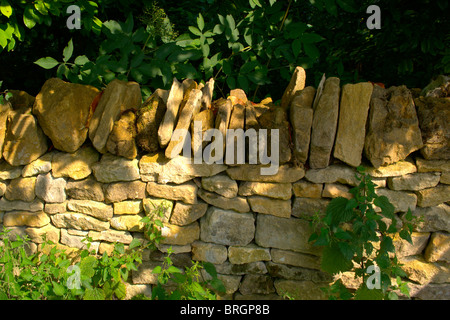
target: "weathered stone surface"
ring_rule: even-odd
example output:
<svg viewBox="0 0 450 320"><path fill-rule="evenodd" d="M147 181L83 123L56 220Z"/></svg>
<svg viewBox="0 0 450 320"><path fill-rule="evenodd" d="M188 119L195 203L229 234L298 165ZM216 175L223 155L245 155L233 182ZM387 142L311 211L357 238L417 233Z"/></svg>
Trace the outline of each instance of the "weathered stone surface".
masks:
<svg viewBox="0 0 450 320"><path fill-rule="evenodd" d="M416 226L415 231L422 232L426 232L445 231L450 233L450 206L444 204L440 204L433 207L416 207L415 211L412 212L413 215L417 217L422 217L423 221Z"/></svg>
<svg viewBox="0 0 450 320"><path fill-rule="evenodd" d="M179 200L189 204L194 204L197 200L197 193L198 187L192 182L188 182L183 184L175 185L169 185L159 184L152 182L147 182L147 191L150 196L167 199L174 200Z"/></svg>
<svg viewBox="0 0 450 320"><path fill-rule="evenodd" d="M109 154L102 155L101 161L91 165L95 178L100 182L106 183L122 181L133 181L139 179L140 177L138 165L138 160L136 159L131 160Z"/></svg>
<svg viewBox="0 0 450 320"><path fill-rule="evenodd" d="M136 214L140 213L143 209L143 205L142 200L126 200L128 201L117 202L113 203L114 210L114 214L116 215L129 214Z"/></svg>
<svg viewBox="0 0 450 320"><path fill-rule="evenodd" d="M162 154L155 154L153 155L145 155L140 159L139 164L141 176L143 181L156 182L163 184L170 183L180 184L191 180L196 177L206 177L213 176L227 169L226 165L213 163L209 164L203 162L199 164L194 163L193 159L181 156L169 160Z"/></svg>
<svg viewBox="0 0 450 320"><path fill-rule="evenodd" d="M111 219L113 215L113 209L111 205L103 204L105 203L89 200L68 200L67 205L68 210L76 212L85 214L96 218L103 221L107 221Z"/></svg>
<svg viewBox="0 0 450 320"><path fill-rule="evenodd" d="M4 197L3 196L0 200L0 211L28 211L33 212L42 211L44 207L44 205L42 201L38 199L35 199L35 200L31 202L19 201L9 201Z"/></svg>
<svg viewBox="0 0 450 320"><path fill-rule="evenodd" d="M379 86L374 86L369 115L368 130L366 135L364 148L365 154L375 168L397 162L404 159L411 153L419 149L423 146L422 139L415 107L410 91L405 86L393 87L388 89L384 89Z"/></svg>
<svg viewBox="0 0 450 320"><path fill-rule="evenodd" d="M182 202L176 202L171 216L170 217L170 223L176 225L182 226L187 225L201 218L205 214L208 207L208 203L200 202L193 204L186 204Z"/></svg>
<svg viewBox="0 0 450 320"><path fill-rule="evenodd" d="M105 200L104 193L102 188L102 184L98 182L91 176L85 179L76 181L68 181L66 187L66 193L67 197L74 199L83 200L91 200L101 202Z"/></svg>
<svg viewBox="0 0 450 320"><path fill-rule="evenodd" d="M36 228L34 227L30 227L25 229L25 233L29 236L30 240L34 242L39 244L44 242L44 235L46 239L55 243L58 243L60 239L61 230L57 228L56 228L50 224L44 225L46 226Z"/></svg>
<svg viewBox="0 0 450 320"><path fill-rule="evenodd" d="M87 138L91 104L100 91L92 86L90 86L65 82L57 78L51 78L45 82L40 92L37 96L33 108L33 113L37 118L41 127L44 132L52 141L55 148L62 151L69 152L75 152L84 142Z"/></svg>
<svg viewBox="0 0 450 320"><path fill-rule="evenodd" d="M326 300L327 296L320 288L325 286L327 284L316 284L315 282L307 280L306 281L290 280L278 279L280 280L275 280L274 284L276 291L278 295L282 295L287 293L296 299L301 300Z"/></svg>
<svg viewBox="0 0 450 320"><path fill-rule="evenodd" d="M235 134L232 135L231 132L237 130L245 128L245 106L242 104L234 104L230 118L227 134L226 147L224 162L226 164L240 164L245 163L245 144L239 144L237 135Z"/></svg>
<svg viewBox="0 0 450 320"><path fill-rule="evenodd" d="M174 206L174 202L169 200L156 198L146 198L142 200L142 205L146 215L151 217L155 217L165 223L168 223L171 217ZM195 221L195 220L186 223L186 225L191 223ZM169 223L173 224L172 222Z"/></svg>
<svg viewBox="0 0 450 320"><path fill-rule="evenodd" d="M124 299L125 300L130 300L134 297L138 296L144 296L150 299L151 299L152 295L152 290L151 285L147 284L135 284L125 283L126 291L126 295Z"/></svg>
<svg viewBox="0 0 450 320"><path fill-rule="evenodd" d="M393 204L394 208L394 212L407 212L409 208L412 211L415 211L418 200L418 197L413 193L402 191L395 191L387 189L381 188L376 190L377 196L386 196L391 203ZM377 212L378 207L375 207Z"/></svg>
<svg viewBox="0 0 450 320"><path fill-rule="evenodd" d="M67 228L79 230L90 230L99 231L108 230L110 226L109 222L102 221L90 216L80 213L62 213L58 214L51 215L51 220L54 225L59 228Z"/></svg>
<svg viewBox="0 0 450 320"><path fill-rule="evenodd" d="M419 122L424 146L420 151L425 159L450 159L450 128L448 124L450 121L450 102L448 98L420 97L414 100L416 105Z"/></svg>
<svg viewBox="0 0 450 320"><path fill-rule="evenodd" d="M450 237L448 233L440 232L436 232L431 235L430 240L428 244L424 253L424 257L427 262L432 262L443 261L449 263L450 261Z"/></svg>
<svg viewBox="0 0 450 320"><path fill-rule="evenodd" d="M36 196L48 203L60 203L66 201L66 192L65 194L66 180L63 178L54 178L50 173L42 174L37 177L35 190Z"/></svg>
<svg viewBox="0 0 450 320"><path fill-rule="evenodd" d="M247 102L245 106L245 130L253 129L258 130L260 127L258 120L257 121L256 111L252 103L251 102ZM247 146L246 144L246 148L247 150Z"/></svg>
<svg viewBox="0 0 450 320"><path fill-rule="evenodd" d="M140 215L120 215L122 216L113 217L110 221L111 227L117 230L136 232L143 232L144 228L144 224L139 221L144 217Z"/></svg>
<svg viewBox="0 0 450 320"><path fill-rule="evenodd" d="M333 77L326 79L320 99L315 107L311 135L311 140L309 162L310 167L315 169L328 167L336 133L339 110L340 79Z"/></svg>
<svg viewBox="0 0 450 320"><path fill-rule="evenodd" d="M204 261L216 264L220 264L224 263L227 259L227 247L223 245L216 244L199 241L192 242L192 260L197 261Z"/></svg>
<svg viewBox="0 0 450 320"><path fill-rule="evenodd" d="M278 152L278 163L282 164L290 161L292 156L291 143L291 126L288 120L288 112L281 107L274 106L267 111L258 118L258 122L262 129L267 129L267 139L266 146L264 151L266 155L271 154L273 158L274 153ZM278 134L278 141L276 140L272 141L272 131L279 133ZM258 150L262 148L261 142L258 146ZM261 139L261 132L258 131L259 139ZM272 147L278 148L272 151Z"/></svg>
<svg viewBox="0 0 450 320"><path fill-rule="evenodd" d="M285 109L288 109L291 105L291 103L297 93L305 88L306 77L306 73L304 69L302 67L298 66L295 69L288 86L285 90L281 100L281 107Z"/></svg>
<svg viewBox="0 0 450 320"><path fill-rule="evenodd" d="M310 142L311 130L313 119L314 110L312 108L313 101L315 96L316 90L315 88L310 86L302 90L293 98L290 109L290 122L292 126L293 134L293 153L295 160L305 164L308 157Z"/></svg>
<svg viewBox="0 0 450 320"><path fill-rule="evenodd" d="M243 264L232 264L228 261L224 262L225 263L215 265L216 269L219 274L230 274L234 275L255 274L267 274L267 269L265 263L261 261Z"/></svg>
<svg viewBox="0 0 450 320"><path fill-rule="evenodd" d="M106 230L104 231L89 231L88 236L92 238L93 241L120 242L121 243L130 244L133 239L132 235L128 232L126 231Z"/></svg>
<svg viewBox="0 0 450 320"><path fill-rule="evenodd" d="M57 178L62 177L68 177L74 180L81 180L89 176L92 173L91 166L99 160L99 154L94 148L90 147L84 147L79 149L73 153L63 153L59 152L54 154L52 160L52 173L53 177Z"/></svg>
<svg viewBox="0 0 450 320"><path fill-rule="evenodd" d="M210 109L213 96L213 94L215 82L214 78L210 78L205 84L205 85L202 89L201 87L202 92L201 107L201 109Z"/></svg>
<svg viewBox="0 0 450 320"><path fill-rule="evenodd" d="M330 201L329 199L317 198L309 198L295 197L293 203L292 216L302 218L309 218L313 217L317 213L321 214L319 215L324 215L327 207Z"/></svg>
<svg viewBox="0 0 450 320"><path fill-rule="evenodd" d="M270 254L271 252L271 260L276 263L280 264L284 264L293 266L307 268L312 269L321 270L320 261L319 257L313 255L296 252L285 250L275 249L271 249Z"/></svg>
<svg viewBox="0 0 450 320"><path fill-rule="evenodd" d="M214 176L208 177L203 177L201 181L202 188L208 191L215 192L220 195L227 198L233 198L237 196L238 192L238 186L237 182L228 177L228 175L224 174L219 174Z"/></svg>
<svg viewBox="0 0 450 320"><path fill-rule="evenodd" d="M450 295L450 284L431 284L421 285L413 283L409 284L410 289L410 293L411 297L417 298L423 300L447 300Z"/></svg>
<svg viewBox="0 0 450 320"><path fill-rule="evenodd" d="M409 160L403 161L402 160L390 165L383 166L376 168L371 167L367 168L366 172L371 176L377 178L400 176L417 172L417 168L412 161Z"/></svg>
<svg viewBox="0 0 450 320"><path fill-rule="evenodd" d="M107 203L112 202L119 202L125 200L143 199L145 197L145 193L146 183L138 180L134 181L126 182L120 182L112 183L107 186L105 190L105 199Z"/></svg>
<svg viewBox="0 0 450 320"><path fill-rule="evenodd" d="M28 177L35 176L39 174L48 173L51 169L52 171L52 160L54 153L55 152L51 152L45 154L41 157L24 166L22 170L22 176L24 177Z"/></svg>
<svg viewBox="0 0 450 320"><path fill-rule="evenodd" d="M6 191L7 187L6 183L5 183L1 181L0 182L0 195L1 197L4 196L4 195Z"/></svg>
<svg viewBox="0 0 450 320"><path fill-rule="evenodd" d="M22 177L11 180L6 190L5 195L6 199L13 201L18 200L29 202L33 201L35 198L35 193L36 177L23 178Z"/></svg>
<svg viewBox="0 0 450 320"><path fill-rule="evenodd" d="M341 96L338 126L334 148L334 157L354 167L360 166L362 154L364 146L366 123L368 115L369 105L373 89L373 85L368 82L353 84L347 84L342 87L342 94Z"/></svg>
<svg viewBox="0 0 450 320"><path fill-rule="evenodd" d="M4 104L0 103L0 151L4 150L3 149L6 134L9 114L12 110L11 103L6 103ZM2 157L2 152L0 152L0 160Z"/></svg>
<svg viewBox="0 0 450 320"><path fill-rule="evenodd" d="M288 266L284 264L280 264L272 262L268 262L267 264L268 273L274 278L280 278L292 280L298 280L302 281L309 280L318 283L331 282L332 276L322 271L312 270L305 268L300 267Z"/></svg>
<svg viewBox="0 0 450 320"><path fill-rule="evenodd" d="M290 218L291 214L291 199L287 200L273 199L261 196L252 196L247 198L253 212L262 213L284 218Z"/></svg>
<svg viewBox="0 0 450 320"><path fill-rule="evenodd" d="M136 113L132 110L128 110L121 114L118 120L114 122L112 130L108 138L106 145L106 149L112 154L130 159L136 158L138 151L137 146L135 140L137 134L136 127Z"/></svg>
<svg viewBox="0 0 450 320"><path fill-rule="evenodd" d="M450 172L450 160L427 160L417 157L416 159L416 163L418 172Z"/></svg>
<svg viewBox="0 0 450 320"><path fill-rule="evenodd" d="M8 92L12 93L12 97L7 101L11 103L11 104L14 110L16 110L24 108L32 108L35 101L35 97L24 91L18 90L9 90L8 88Z"/></svg>
<svg viewBox="0 0 450 320"><path fill-rule="evenodd" d="M250 182L242 182L239 187L239 195L246 196L259 195L277 199L287 200L291 198L292 194L292 184L288 183L281 183L259 182L254 182L248 181Z"/></svg>
<svg viewBox="0 0 450 320"><path fill-rule="evenodd" d="M143 150L150 153L157 152L159 148L158 135L158 129L166 111L166 105L162 98L162 93L166 90L157 89L144 103L142 107L138 110L136 127L137 131L136 142L138 147Z"/></svg>
<svg viewBox="0 0 450 320"><path fill-rule="evenodd" d="M47 139L34 116L28 112L23 112L18 111L14 112L11 112L8 117L8 126L3 147L3 157L10 165L17 166L26 165L39 158L47 151L48 147Z"/></svg>
<svg viewBox="0 0 450 320"><path fill-rule="evenodd" d="M200 235L200 228L198 222L194 222L190 224L185 226L178 226L165 223L164 226L161 230L162 236L164 237L161 242L162 244L179 245L183 245L190 244L199 239Z"/></svg>
<svg viewBox="0 0 450 320"><path fill-rule="evenodd" d="M243 295L256 294L269 294L275 292L273 281L271 277L267 275L248 274L243 277L240 285L239 290Z"/></svg>
<svg viewBox="0 0 450 320"><path fill-rule="evenodd" d="M424 261L422 257L410 257L401 259L401 263L403 264L402 269L408 274L408 278L420 284L435 283L448 283L450 280L450 268L447 266L435 263L429 263Z"/></svg>
<svg viewBox="0 0 450 320"><path fill-rule="evenodd" d="M247 96L244 90L237 88L238 89L234 89L230 90L229 98L230 96L233 102L233 105L238 104L245 104L248 100ZM235 100L237 101L234 102L234 100ZM234 99L235 98L236 98L238 99Z"/></svg>
<svg viewBox="0 0 450 320"><path fill-rule="evenodd" d="M198 196L203 200L209 204L226 210L233 210L239 212L250 212L250 207L245 197L237 197L229 199L221 196L215 193L209 192L199 188Z"/></svg>
<svg viewBox="0 0 450 320"><path fill-rule="evenodd" d="M311 231L308 220L293 218L288 219L276 217L271 215L258 215L256 223L255 241L257 245L268 248L275 248L318 255L320 250L316 247L313 247L308 241Z"/></svg>
<svg viewBox="0 0 450 320"><path fill-rule="evenodd" d="M412 244L407 241L403 239L398 235L394 236L393 243L395 247L397 256L402 257L411 256L421 254L426 247L427 244L430 237L429 233L412 232L411 234Z"/></svg>
<svg viewBox="0 0 450 320"><path fill-rule="evenodd" d="M313 198L321 198L322 191L323 187L323 183L312 183L302 180L293 184L292 187L293 192L296 197Z"/></svg>
<svg viewBox="0 0 450 320"><path fill-rule="evenodd" d="M184 93L183 87L180 82L179 83L175 77L173 81L166 104L167 108L162 121L158 129L158 140L161 147L165 148L169 143L172 136L173 131L175 127L180 105L183 99Z"/></svg>
<svg viewBox="0 0 450 320"><path fill-rule="evenodd" d="M192 151L194 155L199 153L200 151L204 149L209 142L207 141L203 141L203 137L204 137L207 130L214 128L215 124L215 117L213 111L210 109L205 109L194 115L192 121L190 129L191 131L191 145ZM195 131L198 130L198 132Z"/></svg>
<svg viewBox="0 0 450 320"><path fill-rule="evenodd" d="M440 174L436 173L415 173L413 174L409 174L397 177L391 177L387 180L389 188L395 190L403 190L418 191L423 189L435 187L439 182L440 178Z"/></svg>
<svg viewBox="0 0 450 320"><path fill-rule="evenodd" d="M343 165L337 164L335 165L331 165L326 168L322 169L313 169L306 171L305 178L309 181L313 183L334 183L336 182L353 186L356 186L359 182L356 177L356 169Z"/></svg>
<svg viewBox="0 0 450 320"><path fill-rule="evenodd" d="M87 235L87 231L83 232L72 232L75 230L71 230L61 229L61 233L60 242L65 245L72 248L75 248L83 250L88 248L87 247L86 243L82 240L85 239ZM92 250L97 251L99 246L100 242L95 241L91 243L91 247L89 248L90 252Z"/></svg>
<svg viewBox="0 0 450 320"><path fill-rule="evenodd" d="M65 202L61 203L46 203L44 207L44 212L46 212L48 214L65 213L67 210L67 203Z"/></svg>
<svg viewBox="0 0 450 320"><path fill-rule="evenodd" d="M215 101L213 108L217 108L217 112L215 122L215 129L217 129L221 132L223 139L223 155L225 155L225 146L227 134L227 130L229 125L233 105L231 99L220 99ZM217 155L213 154L212 156L214 157ZM208 159L205 160L209 162Z"/></svg>
<svg viewBox="0 0 450 320"><path fill-rule="evenodd" d="M221 209L213 207L210 207L207 211L205 216L200 219L201 235L201 240L205 242L212 242L217 244L243 246L248 245L253 239L255 231L255 220L252 214L248 213L238 213L234 211Z"/></svg>
<svg viewBox="0 0 450 320"><path fill-rule="evenodd" d="M441 174L440 181L438 181L442 184L450 184L450 172L444 172Z"/></svg>
<svg viewBox="0 0 450 320"><path fill-rule="evenodd" d="M47 214L42 211L33 212L21 211L9 211L4 214L3 219L3 225L6 227L24 226L33 227L39 228L49 224L50 223L50 219Z"/></svg>
<svg viewBox="0 0 450 320"><path fill-rule="evenodd" d="M347 186L341 184L337 184L333 183L329 184L327 182L324 187L322 194L322 197L327 198L332 198L343 197L349 199L353 198L353 195L348 191L351 189Z"/></svg>
<svg viewBox="0 0 450 320"><path fill-rule="evenodd" d="M247 246L230 246L228 249L228 256L230 263L235 264L241 264L250 263L258 261L270 261L271 259L270 251L269 249L256 246L256 245L251 244Z"/></svg>
<svg viewBox="0 0 450 320"><path fill-rule="evenodd" d="M429 207L438 205L442 203L450 201L450 185L438 185L437 187L420 190L416 192L417 196L417 205L421 207Z"/></svg>
<svg viewBox="0 0 450 320"><path fill-rule="evenodd" d="M246 181L267 182L291 183L299 180L305 176L305 171L303 168L284 165L279 166L277 174L271 175L265 175L263 170L269 166L265 165L257 165L245 164L240 166L232 167L228 168L226 171L230 178L234 180Z"/></svg>
<svg viewBox="0 0 450 320"><path fill-rule="evenodd" d="M165 150L165 156L170 159L177 157L181 152L184 145L189 132L190 127L193 116L199 112L201 105L201 100L202 94L201 90L195 89L190 91L187 101L182 110L175 128L174 134L173 135ZM187 143L191 143L191 141L187 141Z"/></svg>
<svg viewBox="0 0 450 320"><path fill-rule="evenodd" d="M103 93L94 112L89 125L89 137L95 147L99 152L104 153L107 151L106 146L108 138L112 130L113 130L114 122L118 120L121 113L129 109L137 109L140 107L142 98L139 84L135 82L127 82L115 79L109 83Z"/></svg>

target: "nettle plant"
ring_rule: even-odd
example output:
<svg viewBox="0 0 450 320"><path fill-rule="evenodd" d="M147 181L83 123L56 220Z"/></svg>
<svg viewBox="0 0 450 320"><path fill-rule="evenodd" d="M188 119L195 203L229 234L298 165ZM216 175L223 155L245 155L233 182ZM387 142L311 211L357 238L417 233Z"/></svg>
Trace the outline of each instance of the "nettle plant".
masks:
<svg viewBox="0 0 450 320"><path fill-rule="evenodd" d="M354 197L350 199L342 197L334 198L329 204L323 217L316 215L311 222L314 231L309 240L313 245L323 247L321 267L324 271L334 275L344 272L352 271L361 282L356 291L350 289L345 286L340 278L333 282L329 288L324 288L330 299L355 299L359 300L398 299L397 291L409 297L409 289L406 282L401 280L407 275L402 269L396 254L396 250L393 239L397 234L408 242L412 243L411 233L419 218L413 216L410 208L404 217L403 225L399 227L396 215L394 213L394 207L386 196L378 196L375 191L375 185L363 167L357 167L359 184L349 191Z"/></svg>
<svg viewBox="0 0 450 320"><path fill-rule="evenodd" d="M39 251L32 253L29 237L11 234L11 230L4 227L0 234L0 300L123 300L127 294L126 283L129 277L130 271L137 271L137 266L142 263L142 257L144 250L155 250L162 239L161 229L163 225L161 219L165 211L163 207L157 206L150 215L141 219L144 226L147 241L134 238L127 247L122 243L116 243L111 253L104 252L100 257L92 249L92 239L87 237L82 241L86 242L86 249L71 252L60 248L51 241L44 238ZM182 270L174 266L170 258L171 249L168 254L162 267L156 268L152 271L158 275L158 284L154 287L151 298L160 300L165 299L216 299L216 291L224 291L224 286L218 278L214 266L209 263L194 262L192 266ZM203 268L210 274L210 280L204 280L200 273ZM133 299L149 299L141 294ZM167 285L170 279L174 280L171 286Z"/></svg>

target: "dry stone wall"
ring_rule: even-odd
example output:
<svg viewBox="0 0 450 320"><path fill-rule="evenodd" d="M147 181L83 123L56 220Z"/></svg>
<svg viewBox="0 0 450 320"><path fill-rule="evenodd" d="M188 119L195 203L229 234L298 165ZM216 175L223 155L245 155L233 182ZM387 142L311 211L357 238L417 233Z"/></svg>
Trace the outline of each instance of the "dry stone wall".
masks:
<svg viewBox="0 0 450 320"><path fill-rule="evenodd" d="M23 92L15 91L13 103L0 106L0 143L2 158L0 165L0 225L13 230L11 235L26 234L32 239L32 250L39 250L43 235L68 250L83 248L86 235L93 239L92 247L100 254L110 251L115 242L129 244L133 238L143 238L141 218L161 204L165 205L163 240L158 251L144 254L144 261L132 275L129 286L133 292L148 293L157 280L151 270L161 263L168 248L172 246L174 264L183 267L195 260L213 262L226 289L223 299L280 299L286 292L300 299L325 299L320 288L334 280L320 269L320 250L307 242L310 235L309 219L317 212L323 212L333 197L352 197L348 190L357 184L355 166L366 165L377 186L377 194L386 196L394 204L399 223L408 209L424 220L412 233L413 245L397 237L394 242L410 283L412 297L420 299L450 299L450 215L449 98L435 95L439 88L435 88L432 96L421 96L403 86L385 89L371 83L349 84L341 88L339 78L324 78L318 88L305 87L305 71L298 67L278 107L269 98L257 103L250 102L242 90L233 90L228 97L212 101L214 79L201 86L191 80L180 82L175 79L170 90L157 90L142 106L138 84L114 80L101 92L94 88L67 83L57 79L48 79L35 99ZM203 135L212 127L227 135L227 129L278 129L279 144L269 146L280 155L278 170L273 174L261 174L268 165L248 163L251 144L245 145L245 165L234 161L196 162L182 155L178 143L192 145L193 154L217 142L216 154L227 148L218 141L205 140ZM351 273L339 275L348 286L357 286ZM201 120L200 136L195 135L194 120ZM174 137L177 127L193 134Z"/></svg>

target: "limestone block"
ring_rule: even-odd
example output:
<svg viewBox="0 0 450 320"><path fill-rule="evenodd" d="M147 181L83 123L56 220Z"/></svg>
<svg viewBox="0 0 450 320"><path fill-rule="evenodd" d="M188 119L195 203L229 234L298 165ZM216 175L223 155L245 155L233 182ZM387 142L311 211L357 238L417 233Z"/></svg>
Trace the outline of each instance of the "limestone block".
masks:
<svg viewBox="0 0 450 320"><path fill-rule="evenodd" d="M158 133L158 140L161 147L164 148L168 145L172 136L173 131L175 127L180 105L183 99L184 93L183 88L180 82L179 83L175 77L173 81L166 104L167 108L163 119L159 126Z"/></svg>
<svg viewBox="0 0 450 320"><path fill-rule="evenodd" d="M122 157L118 157L110 154L106 154L102 156L100 161L96 163L91 166L96 180L100 182L107 183L122 181L133 181L139 179L140 177L137 159L130 160Z"/></svg>
<svg viewBox="0 0 450 320"><path fill-rule="evenodd" d="M246 246L230 246L228 249L228 258L231 264L242 264L254 262L259 261L270 261L271 259L270 250L267 248L263 248L255 245L251 244Z"/></svg>
<svg viewBox="0 0 450 320"><path fill-rule="evenodd" d="M33 201L36 197L35 193L36 177L32 177L24 178L20 177L15 179L11 180L5 192L5 198L11 201L18 200L29 202Z"/></svg>
<svg viewBox="0 0 450 320"><path fill-rule="evenodd" d="M253 239L255 231L255 220L252 213L238 213L234 211L221 209L213 207L210 207L207 211L205 216L200 219L201 235L201 240L205 242L211 242L217 244L243 246L248 245Z"/></svg>
<svg viewBox="0 0 450 320"><path fill-rule="evenodd" d="M105 190L105 202L119 202L125 200L143 199L145 196L146 183L138 180L127 182L120 182L112 183L107 186Z"/></svg>
<svg viewBox="0 0 450 320"><path fill-rule="evenodd" d="M41 174L37 177L36 182L35 193L36 191L36 196L48 203L60 203L66 201L66 192L65 194L66 180L63 178L54 178L50 173L45 174Z"/></svg>
<svg viewBox="0 0 450 320"><path fill-rule="evenodd" d="M435 262L440 261L450 263L450 237L448 233L440 232L436 232L431 235L430 240L426 248L424 253L424 257L427 262Z"/></svg>
<svg viewBox="0 0 450 320"><path fill-rule="evenodd" d="M427 207L439 205L439 204L450 201L450 185L438 185L437 187L420 190L416 192L417 196L417 205L421 207Z"/></svg>
<svg viewBox="0 0 450 320"><path fill-rule="evenodd" d="M80 213L62 213L58 214L51 215L51 220L54 225L59 228L67 228L79 230L90 230L99 231L108 230L110 226L109 222L102 221L93 217Z"/></svg>
<svg viewBox="0 0 450 320"><path fill-rule="evenodd" d="M389 188L395 190L403 190L418 191L423 189L435 187L439 183L440 179L440 173L415 173L413 174L408 174L401 176L388 178L387 180Z"/></svg>
<svg viewBox="0 0 450 320"><path fill-rule="evenodd" d="M226 198L221 196L218 194L210 192L200 189L198 192L198 196L207 203L216 207L228 210L233 210L239 212L250 212L250 207L245 197Z"/></svg>
<svg viewBox="0 0 450 320"><path fill-rule="evenodd" d="M203 177L201 181L202 188L208 191L215 192L220 195L227 198L233 198L237 196L238 192L238 186L237 182L228 177L228 175L224 174L219 174L214 176L208 177Z"/></svg>
<svg viewBox="0 0 450 320"><path fill-rule="evenodd" d="M89 176L92 173L91 166L99 160L99 154L94 148L90 147L79 148L75 153L66 153L58 152L53 155L52 162L52 174L54 178L66 177L70 178L74 180L81 180Z"/></svg>
<svg viewBox="0 0 450 320"><path fill-rule="evenodd" d="M279 217L286 218L290 218L291 214L291 200L286 200L274 199L266 197L260 196L252 196L247 198L253 212L259 212L257 213L267 214Z"/></svg>
<svg viewBox="0 0 450 320"><path fill-rule="evenodd" d="M217 244L203 242L201 241L196 241L192 243L192 260L197 261L204 261L216 264L220 264L224 263L227 259L227 250L226 246Z"/></svg>
<svg viewBox="0 0 450 320"><path fill-rule="evenodd" d="M24 226L33 227L39 228L47 225L50 223L50 219L47 214L42 211L31 212L23 211L9 211L4 214L3 219L3 225L6 227Z"/></svg>
<svg viewBox="0 0 450 320"><path fill-rule="evenodd" d="M342 94L341 96L338 125L334 150L334 157L354 167L361 165L361 159L364 146L366 122L368 115L369 105L373 89L373 85L368 82L353 84L347 84L342 87Z"/></svg>
<svg viewBox="0 0 450 320"><path fill-rule="evenodd" d="M102 184L98 182L91 176L85 179L73 181L74 180L68 180L66 187L66 193L67 197L74 199L83 200L90 200L94 201L103 202L105 199L104 193L102 188ZM145 189L145 183L144 186Z"/></svg>
<svg viewBox="0 0 450 320"><path fill-rule="evenodd" d="M246 181L240 183L239 190L239 195L244 196L260 195L263 196L277 199L288 200L292 197L292 183L281 183L259 182L250 182L252 181L244 182Z"/></svg>
<svg viewBox="0 0 450 320"><path fill-rule="evenodd" d="M169 185L159 184L152 182L147 182L147 191L150 196L172 200L179 200L189 204L194 204L197 200L197 193L198 187L192 182L188 182L183 184L175 185Z"/></svg>
<svg viewBox="0 0 450 320"><path fill-rule="evenodd" d="M187 225L201 218L205 214L209 204L202 202L198 201L198 203L194 204L186 204L182 202L176 202L174 206L172 214L170 217L170 223L176 225L182 226Z"/></svg>

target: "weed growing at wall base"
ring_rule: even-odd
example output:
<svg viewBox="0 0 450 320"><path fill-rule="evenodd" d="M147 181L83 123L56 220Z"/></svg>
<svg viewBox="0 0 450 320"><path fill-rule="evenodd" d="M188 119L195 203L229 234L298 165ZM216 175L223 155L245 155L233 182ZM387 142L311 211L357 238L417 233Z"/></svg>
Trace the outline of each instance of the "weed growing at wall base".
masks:
<svg viewBox="0 0 450 320"><path fill-rule="evenodd" d="M309 240L316 246L323 247L321 266L323 270L331 274L336 275L342 272L353 271L356 279L361 280L361 284L356 291L349 290L339 278L330 287L325 289L330 299L359 299L363 300L398 299L397 291L409 297L408 285L401 280L406 276L396 255L393 236L398 233L400 237L412 244L411 233L419 218L414 218L409 208L400 231L397 225L394 207L386 196L378 196L375 191L375 185L363 167L358 167L357 179L361 182L349 192L354 196L350 199L341 197L335 198L329 203L324 217L315 216L311 223L314 231ZM391 279L395 279L397 283L392 283Z"/></svg>

